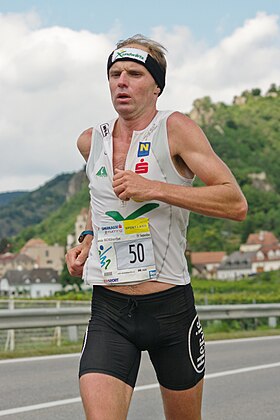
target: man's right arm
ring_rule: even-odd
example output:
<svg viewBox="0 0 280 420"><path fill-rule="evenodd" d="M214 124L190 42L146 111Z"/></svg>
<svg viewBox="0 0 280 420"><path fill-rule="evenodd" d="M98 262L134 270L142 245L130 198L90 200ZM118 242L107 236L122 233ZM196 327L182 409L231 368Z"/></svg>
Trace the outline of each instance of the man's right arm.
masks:
<svg viewBox="0 0 280 420"><path fill-rule="evenodd" d="M93 237L90 235L86 235L81 243L74 247L69 250L66 254L65 258L69 273L73 276L81 277L83 272L83 268L87 258L91 245ZM92 128L89 128L82 133L79 137L77 141L77 146L81 154L87 162L91 148ZM93 230L92 223L91 215L91 211L89 208L88 215L85 230Z"/></svg>

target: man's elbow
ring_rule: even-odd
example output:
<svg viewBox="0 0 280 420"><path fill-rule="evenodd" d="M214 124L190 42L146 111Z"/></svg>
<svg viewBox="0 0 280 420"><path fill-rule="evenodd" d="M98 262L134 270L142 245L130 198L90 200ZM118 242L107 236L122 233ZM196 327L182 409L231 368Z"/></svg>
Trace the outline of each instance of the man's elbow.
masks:
<svg viewBox="0 0 280 420"><path fill-rule="evenodd" d="M248 204L245 198L238 203L237 203L234 216L234 220L237 221L241 222L245 220L247 215L248 209Z"/></svg>

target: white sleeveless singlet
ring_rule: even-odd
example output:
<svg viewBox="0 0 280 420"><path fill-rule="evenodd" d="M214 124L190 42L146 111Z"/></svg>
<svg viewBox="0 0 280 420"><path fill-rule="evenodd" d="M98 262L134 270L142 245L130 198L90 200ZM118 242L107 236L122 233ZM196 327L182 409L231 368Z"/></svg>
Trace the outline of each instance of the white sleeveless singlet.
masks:
<svg viewBox="0 0 280 420"><path fill-rule="evenodd" d="M178 285L183 285L190 282L185 252L186 246L186 237L189 215L189 211L160 201L137 202L132 199L123 203L115 194L112 187L113 171L112 161L113 141L112 133L116 119L107 123L103 123L93 130L91 149L86 167L86 171L89 183L92 217L94 236L88 258L84 266L83 279L87 285L109 285L102 273L98 247L98 233L102 227L114 224L119 220L144 218L148 218L156 268L156 278L148 278L143 281L156 281ZM159 111L151 122L144 130L134 131L125 164L125 169L133 171L148 179L179 185L192 186L193 179L187 179L178 173L171 159L167 134L167 119L173 111ZM118 283L117 277L112 285L123 284L137 284L142 283L132 278L127 282Z"/></svg>

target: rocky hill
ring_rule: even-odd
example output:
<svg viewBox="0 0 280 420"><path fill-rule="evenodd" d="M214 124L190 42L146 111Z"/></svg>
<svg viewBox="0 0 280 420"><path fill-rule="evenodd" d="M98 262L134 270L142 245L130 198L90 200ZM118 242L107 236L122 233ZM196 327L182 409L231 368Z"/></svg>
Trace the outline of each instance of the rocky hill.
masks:
<svg viewBox="0 0 280 420"><path fill-rule="evenodd" d="M194 107L190 116L198 122L205 132L217 154L226 162L236 177L248 201L249 207L248 216L244 222L238 223L225 220L211 219L195 214L191 215L191 225L189 238L192 249L197 250L207 249L212 250L233 250L240 242L245 240L249 233L261 230L272 231L279 239L280 235L279 215L280 211L280 180L279 173L280 167L279 163L280 145L280 121L279 117L280 101L280 89L273 84L269 90L263 97L259 88L244 92L239 96L235 97L232 105L226 105L222 103L213 103L208 96L194 102Z"/></svg>
<svg viewBox="0 0 280 420"><path fill-rule="evenodd" d="M2 205L0 205L0 239L17 235L25 228L36 225L49 217L52 213L56 211L68 200L78 192L85 179L84 172L71 173L59 175L35 191L12 195L12 193L2 195L6 199L4 203L2 198Z"/></svg>

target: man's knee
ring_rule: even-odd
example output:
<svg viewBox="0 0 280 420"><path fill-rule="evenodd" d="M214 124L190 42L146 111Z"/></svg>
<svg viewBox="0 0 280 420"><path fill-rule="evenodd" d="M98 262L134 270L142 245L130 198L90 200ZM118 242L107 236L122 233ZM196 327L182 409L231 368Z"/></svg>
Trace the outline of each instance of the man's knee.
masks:
<svg viewBox="0 0 280 420"><path fill-rule="evenodd" d="M185 390L177 391L172 390L165 388L161 386L161 391L163 402L165 414L167 420L201 420L201 406L202 402L203 382L203 378L193 387Z"/></svg>

